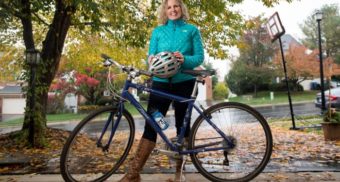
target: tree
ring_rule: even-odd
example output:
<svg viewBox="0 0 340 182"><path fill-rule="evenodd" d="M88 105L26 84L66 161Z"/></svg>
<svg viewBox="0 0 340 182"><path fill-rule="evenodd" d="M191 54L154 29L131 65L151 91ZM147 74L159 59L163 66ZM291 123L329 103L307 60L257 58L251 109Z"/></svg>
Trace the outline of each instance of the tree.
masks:
<svg viewBox="0 0 340 182"><path fill-rule="evenodd" d="M110 40L103 37L96 33L91 33L93 34L85 35L76 42L68 47L67 56L61 61L59 69L59 78L66 74L73 73L73 84L72 86L76 88L76 93L85 97L87 100L86 104L90 104L94 105L102 103L103 92L107 87L106 78L108 69L102 66L102 59L98 57L98 53L108 53L115 60L125 65L132 65L135 67L146 70L146 65L145 60L146 56L145 52L146 52L145 48L123 46ZM116 75L113 81L115 85L115 88L122 88L123 81L126 77L120 74L120 70L111 70L111 74ZM98 84L91 84L95 80L99 81Z"/></svg>
<svg viewBox="0 0 340 182"><path fill-rule="evenodd" d="M24 46L26 50L36 49L37 48L41 49L41 56L42 60L37 69L36 74L36 96L32 95L32 86L28 84L27 95L27 105L25 115L25 119L21 135L23 139L27 138L30 114L34 114L35 138L36 143L31 144L34 146L44 146L44 131L46 127L46 114L45 110L47 103L47 93L54 77L57 72L67 36L71 27L78 31L80 36L92 32L105 32L107 37L133 47L144 47L147 41L146 35L151 31L150 27L156 26L154 13L160 1L156 0L147 1L135 0L108 1L100 0L57 0L53 1L45 0L2 0L0 3L1 30L20 30ZM237 0L228 1L218 0L200 1L188 0L187 3L193 18L192 22L200 25L202 32L209 54L219 57L224 57L227 55L223 47L230 45L235 44L235 40L242 27L242 18L239 14L228 9L228 7L232 5L243 1ZM25 71L26 81L30 77L29 66L26 62L23 67ZM261 0L268 6L272 5L279 2L279 0ZM31 97L35 98L36 103L34 108L29 108ZM289 2L292 0L285 0Z"/></svg>
<svg viewBox="0 0 340 182"><path fill-rule="evenodd" d="M275 46L271 44L269 36L266 31L262 26L265 20L259 16L249 21L250 23L249 29L243 33L239 41L238 46L240 55L232 65L232 68L227 77L226 81L229 86L234 93L240 94L249 92L251 88L256 96L257 92L261 86L269 83L273 77L273 70L271 66L271 58L274 54Z"/></svg>
<svg viewBox="0 0 340 182"><path fill-rule="evenodd" d="M288 50L285 54L285 59L286 63L287 73L289 80L293 85L293 90L298 90L299 84L303 81L315 77L319 77L320 73L319 69L315 69L320 67L319 64L319 53L318 48L312 51L308 50L305 46L296 44L290 44ZM323 60L324 64L324 74L325 78L330 78L332 75L340 73L338 67L340 66L335 65L333 60L330 57ZM275 56L273 60L274 65L276 66L278 70L283 70L282 60L280 51ZM281 72L281 77L284 74Z"/></svg>
<svg viewBox="0 0 340 182"><path fill-rule="evenodd" d="M97 31L105 29L115 30L113 36L132 44L139 46L146 43L145 36L147 32L146 16L135 16L135 14L140 13L139 1L122 1L118 3L103 1L94 1L90 0L78 1L74 0L68 1L61 0L51 1L32 0L12 1L6 0L0 2L1 21L7 25L13 22L21 22L21 27L2 26L3 29L14 28L22 30L23 40L26 50L35 49L41 46L41 56L42 60L37 69L36 76L36 84L37 82L35 101L35 108L30 108L31 89L27 89L27 103L24 122L22 132L22 138L25 140L28 134L29 122L32 113L34 118L35 138L33 146L44 146L44 130L46 127L46 115L47 95L49 87L57 71L64 46L67 34L71 26L81 31ZM30 74L29 70L29 65L25 63L23 67L26 71L26 79L28 79ZM36 43L40 36L45 34L43 40ZM110 21L108 22L101 21L104 17ZM38 27L45 27L42 29L33 29ZM117 13L111 13L112 9ZM31 88L30 84L27 88Z"/></svg>
<svg viewBox="0 0 340 182"><path fill-rule="evenodd" d="M88 105L97 105L102 104L104 94L103 96L104 91L108 89L107 85L107 74L106 70L95 71L91 68L87 68L81 72L78 72L73 70L70 72L63 72L58 74L50 87L50 91L55 93L55 94L60 100L64 101L66 94L72 93L83 96L85 98ZM113 76L111 80L115 79Z"/></svg>
<svg viewBox="0 0 340 182"><path fill-rule="evenodd" d="M76 74L76 79L75 84L77 88L77 93L84 96L90 105L94 105L98 104L98 101L102 98L105 88L106 78L104 74L96 73L92 73L90 68L89 70L88 68L87 74Z"/></svg>
<svg viewBox="0 0 340 182"><path fill-rule="evenodd" d="M55 79L51 84L49 92L54 93L52 94L48 94L48 103L46 107L46 113L49 114L62 113L60 112L64 111L65 103L64 105L66 95L70 93L75 93L76 88L75 88L73 79L68 75L57 74Z"/></svg>
<svg viewBox="0 0 340 182"><path fill-rule="evenodd" d="M236 60L236 61L232 63L230 72L228 74L225 79L225 81L228 85L230 89L233 93L239 94L243 94L247 93L252 92L256 95L258 87L262 87L267 86L273 76L273 71L271 68L263 67L256 67L253 65L248 65L244 62L240 60Z"/></svg>
<svg viewBox="0 0 340 182"><path fill-rule="evenodd" d="M293 88L298 88L299 83L305 80L319 75L319 70L314 68L319 68L318 53L317 49L308 53L308 49L305 46L296 44L291 44L290 43L288 51L285 53L285 57L288 79L289 77L289 81L293 83ZM273 60L273 62L279 70L284 70L283 69L282 60L280 51L279 53L278 51ZM283 76L283 72L281 71L279 75Z"/></svg>
<svg viewBox="0 0 340 182"><path fill-rule="evenodd" d="M22 54L19 54L23 51L12 46L2 45L0 45L0 82L5 81L13 81L17 80L20 75L20 69L21 67L20 62L16 61L18 59L22 59Z"/></svg>
<svg viewBox="0 0 340 182"><path fill-rule="evenodd" d="M323 18L321 22L321 38L323 43L322 47L328 57L333 57L336 63L340 64L340 25L340 13L339 4L332 4L328 5L324 5L321 9L323 13ZM302 31L305 35L305 38L301 40L303 44L310 49L315 50L313 49L318 49L318 25L315 18L315 14L317 11L316 9L304 22L300 27Z"/></svg>
<svg viewBox="0 0 340 182"><path fill-rule="evenodd" d="M115 60L125 65L132 65L138 68L142 69L146 69L146 49L142 47L128 47L130 46L120 44L114 40L108 39L102 37L98 34L93 33L89 35L85 35L75 43L71 44L68 48L66 59L62 63L62 67L60 71L70 71L74 70L80 73L84 73L85 70L90 67L92 68L92 72L103 71L102 58L99 57L100 53L104 53L109 54Z"/></svg>

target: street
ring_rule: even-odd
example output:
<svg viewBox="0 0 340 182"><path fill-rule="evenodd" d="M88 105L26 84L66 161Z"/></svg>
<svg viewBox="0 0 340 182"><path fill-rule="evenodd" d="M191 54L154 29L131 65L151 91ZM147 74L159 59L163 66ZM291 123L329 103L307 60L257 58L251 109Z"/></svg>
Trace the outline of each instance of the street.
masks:
<svg viewBox="0 0 340 182"><path fill-rule="evenodd" d="M254 107L266 118L277 118L290 117L290 109L288 104L284 104L286 105L278 105L266 106ZM310 102L311 103L303 103L293 104L293 109L295 117L296 116L303 116L320 114L321 112L321 110L319 108L315 107L314 103Z"/></svg>
<svg viewBox="0 0 340 182"><path fill-rule="evenodd" d="M290 109L288 104L283 104L281 105L274 105L258 106L254 106L254 108L262 114L266 119L273 118L289 118L291 117L290 113ZM301 103L293 104L293 106L295 117L320 114L320 109L315 107L314 103L310 102L311 103ZM52 123L48 124L50 127L64 129L68 130L72 130L78 122L61 122L59 123ZM139 115L138 115L134 117L136 128L138 130L142 130L144 127L144 119ZM0 128L0 133L5 133L21 129L21 126L17 127L3 128ZM175 121L174 120L173 114L173 110L169 110L167 115L168 115L167 119L169 120L170 124L170 125L174 125ZM192 118L192 124L197 117L197 113L193 111ZM201 104L204 105L206 104Z"/></svg>

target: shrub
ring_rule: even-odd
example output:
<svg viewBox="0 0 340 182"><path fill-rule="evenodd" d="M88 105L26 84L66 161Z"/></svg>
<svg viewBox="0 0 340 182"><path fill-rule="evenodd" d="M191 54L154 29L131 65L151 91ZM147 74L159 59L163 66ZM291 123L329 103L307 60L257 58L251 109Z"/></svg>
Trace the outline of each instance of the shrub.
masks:
<svg viewBox="0 0 340 182"><path fill-rule="evenodd" d="M340 112L339 112L332 108L333 109L328 109L328 110L324 115L324 122L339 123L340 123Z"/></svg>
<svg viewBox="0 0 340 182"><path fill-rule="evenodd" d="M222 100L226 99L229 93L227 88L225 84L221 82L222 83L217 83L213 91L213 98L216 100Z"/></svg>
<svg viewBox="0 0 340 182"><path fill-rule="evenodd" d="M274 83L270 85L269 89L272 91L287 91L286 83L285 82L282 82L278 83ZM301 91L305 90L302 88L304 87L299 84L295 84L291 82L288 82L288 84L291 92L292 91Z"/></svg>
<svg viewBox="0 0 340 182"><path fill-rule="evenodd" d="M64 97L61 96L56 94L51 94L53 95L48 95L48 100L46 109L46 113L49 114L56 114L61 113L63 112L65 107L64 102Z"/></svg>

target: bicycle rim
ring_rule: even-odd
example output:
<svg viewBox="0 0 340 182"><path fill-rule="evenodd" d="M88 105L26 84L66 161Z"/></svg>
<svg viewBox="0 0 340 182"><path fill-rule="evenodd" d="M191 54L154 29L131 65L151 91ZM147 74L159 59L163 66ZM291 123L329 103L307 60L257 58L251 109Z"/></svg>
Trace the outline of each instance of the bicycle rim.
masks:
<svg viewBox="0 0 340 182"><path fill-rule="evenodd" d="M117 116L116 115L117 111L114 107L110 106L101 109L91 114L78 124L71 134L64 146L61 157L61 172L65 181L103 181L112 175L115 171L124 169L119 169L120 166L126 158L133 142L135 129L133 120L130 114L126 111L124 111L120 121L109 146L106 151L102 147L98 147L97 143L100 137L106 122L110 117L112 122L109 125L101 141L102 146L105 146L109 141L110 135L112 132L113 123L117 122L116 120Z"/></svg>
<svg viewBox="0 0 340 182"><path fill-rule="evenodd" d="M220 103L209 108L205 113L210 116L213 123L225 134L232 145L222 138L212 126L201 116L196 120L192 128L192 132L190 137L189 148L196 149L206 145L205 150L196 154L191 154L192 161L199 172L211 181L249 181L258 175L264 169L270 158L272 150L272 137L270 129L266 121L257 111L246 105L238 103ZM228 147L228 149L205 151L213 148L218 148Z"/></svg>

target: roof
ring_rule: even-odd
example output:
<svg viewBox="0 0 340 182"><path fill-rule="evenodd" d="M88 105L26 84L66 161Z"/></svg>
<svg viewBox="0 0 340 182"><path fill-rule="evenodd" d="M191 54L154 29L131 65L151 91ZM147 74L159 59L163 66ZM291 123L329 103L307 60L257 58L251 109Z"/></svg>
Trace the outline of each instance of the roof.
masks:
<svg viewBox="0 0 340 182"><path fill-rule="evenodd" d="M292 44L301 45L301 43L300 43L293 37L289 34L286 34L281 37L282 41L283 47L284 52L288 50L290 45Z"/></svg>
<svg viewBox="0 0 340 182"><path fill-rule="evenodd" d="M21 94L23 93L22 90L21 86L6 86L2 89L0 89L0 95L16 94Z"/></svg>

